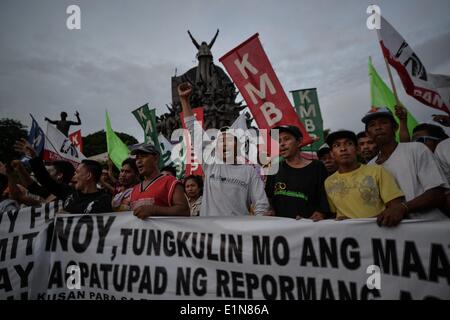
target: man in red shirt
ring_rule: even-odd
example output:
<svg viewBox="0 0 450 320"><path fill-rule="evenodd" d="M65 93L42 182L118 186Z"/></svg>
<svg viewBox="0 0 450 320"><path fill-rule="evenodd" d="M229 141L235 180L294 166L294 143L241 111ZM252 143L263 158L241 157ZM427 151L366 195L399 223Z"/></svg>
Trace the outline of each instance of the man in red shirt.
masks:
<svg viewBox="0 0 450 320"><path fill-rule="evenodd" d="M160 156L159 152L152 144L142 143L132 148L131 154L136 156L136 164L140 175L144 177L145 180L135 186L131 194L131 207L136 217L143 219L152 216L190 216L188 203L184 194L183 186L175 177L161 174L158 165Z"/></svg>

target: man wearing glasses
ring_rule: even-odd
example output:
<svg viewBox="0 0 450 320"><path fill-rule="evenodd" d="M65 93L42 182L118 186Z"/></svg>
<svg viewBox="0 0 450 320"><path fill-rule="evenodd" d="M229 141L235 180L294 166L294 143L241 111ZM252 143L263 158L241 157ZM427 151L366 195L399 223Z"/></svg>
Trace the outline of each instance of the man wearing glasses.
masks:
<svg viewBox="0 0 450 320"><path fill-rule="evenodd" d="M423 123L416 126L413 130L413 141L420 142L424 144L434 153L439 143L444 140L448 138L448 136L445 132L442 127L436 125L425 123Z"/></svg>

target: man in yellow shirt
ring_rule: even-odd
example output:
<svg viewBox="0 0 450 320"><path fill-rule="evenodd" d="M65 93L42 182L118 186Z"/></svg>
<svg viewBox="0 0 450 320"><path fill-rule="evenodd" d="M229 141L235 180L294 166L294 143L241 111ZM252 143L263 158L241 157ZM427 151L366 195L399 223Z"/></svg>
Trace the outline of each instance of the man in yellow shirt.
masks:
<svg viewBox="0 0 450 320"><path fill-rule="evenodd" d="M358 163L357 158L357 139L355 133L345 130L340 130L330 134L327 139L327 143L331 149L331 154L338 166L338 171L326 179L325 186L330 206L331 211L335 212L338 220L349 218L364 218L377 217L377 223L381 226L395 226L407 215L407 208L403 205L404 197L403 193L399 188L394 178L382 166L374 165L366 165Z"/></svg>

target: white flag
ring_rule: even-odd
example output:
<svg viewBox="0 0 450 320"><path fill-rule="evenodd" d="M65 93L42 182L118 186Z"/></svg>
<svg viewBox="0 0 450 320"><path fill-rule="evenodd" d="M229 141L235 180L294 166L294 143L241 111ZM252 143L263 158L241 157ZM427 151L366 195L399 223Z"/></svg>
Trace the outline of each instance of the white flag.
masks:
<svg viewBox="0 0 450 320"><path fill-rule="evenodd" d="M449 113L450 101L450 76L431 74L426 71L425 67L409 45L397 31L381 16L381 27L377 32L383 54L390 64L396 69L399 75L407 93L426 105L440 110Z"/></svg>
<svg viewBox="0 0 450 320"><path fill-rule="evenodd" d="M44 150L44 160L48 161L63 160L68 161L75 165L80 164L82 160L86 158L73 144L69 138L62 133L54 126L50 124L47 124L47 131L45 139Z"/></svg>

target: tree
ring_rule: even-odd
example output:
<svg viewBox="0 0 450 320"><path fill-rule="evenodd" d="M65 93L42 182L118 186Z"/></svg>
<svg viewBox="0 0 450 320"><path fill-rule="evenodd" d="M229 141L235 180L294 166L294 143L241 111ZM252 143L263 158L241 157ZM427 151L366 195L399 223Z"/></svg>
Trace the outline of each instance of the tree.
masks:
<svg viewBox="0 0 450 320"><path fill-rule="evenodd" d="M23 138L27 138L28 134L25 126L19 121L12 119L6 118L2 118L0 121L0 161L6 163L10 163L12 160L21 158L22 154L15 152L13 147L16 140Z"/></svg>
<svg viewBox="0 0 450 320"><path fill-rule="evenodd" d="M96 132L83 137L84 156L88 157L106 152L107 151L106 134L104 130ZM132 136L125 133L119 133L115 132L125 144L129 146L138 143L137 139Z"/></svg>

